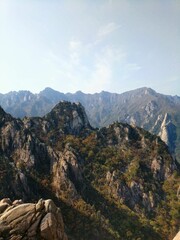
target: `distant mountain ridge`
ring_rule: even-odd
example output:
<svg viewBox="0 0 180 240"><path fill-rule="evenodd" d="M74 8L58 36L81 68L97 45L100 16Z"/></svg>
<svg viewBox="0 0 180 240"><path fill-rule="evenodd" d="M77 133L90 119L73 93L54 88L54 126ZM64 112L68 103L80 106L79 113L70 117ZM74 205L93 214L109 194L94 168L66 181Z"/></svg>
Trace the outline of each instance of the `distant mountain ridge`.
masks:
<svg viewBox="0 0 180 240"><path fill-rule="evenodd" d="M90 94L86 94L80 91L73 93L67 93L65 94L54 90L50 88L46 88L38 94L33 94L29 91L9 92L10 93L0 95L0 105L9 113L16 117L22 118L25 116L43 116L49 112L58 102L62 100L74 102L80 102L85 107L87 115L92 126L95 127L100 127L107 126L112 123L117 121L124 122L144 128L154 134L159 135L164 142L168 145L171 152L180 161L180 96L173 96L165 95L155 92L153 89L145 87L119 94L107 92L103 91L99 93Z"/></svg>

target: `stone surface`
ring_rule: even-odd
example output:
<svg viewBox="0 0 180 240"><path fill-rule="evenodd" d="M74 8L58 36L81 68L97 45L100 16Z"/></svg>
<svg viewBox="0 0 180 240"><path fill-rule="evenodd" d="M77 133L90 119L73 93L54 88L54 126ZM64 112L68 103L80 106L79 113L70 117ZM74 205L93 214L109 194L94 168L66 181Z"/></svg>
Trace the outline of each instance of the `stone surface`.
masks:
<svg viewBox="0 0 180 240"><path fill-rule="evenodd" d="M49 199L45 200L40 199L37 204L31 203L24 203L23 204L21 200L17 200L12 203L9 199L4 199L0 201L0 239L6 240L9 239L11 240L16 239L16 240L21 239L34 240L38 239L51 240L67 240L67 237L64 231L64 225L60 209L56 207L53 201Z"/></svg>
<svg viewBox="0 0 180 240"><path fill-rule="evenodd" d="M174 236L173 240L180 240L180 230L175 237Z"/></svg>

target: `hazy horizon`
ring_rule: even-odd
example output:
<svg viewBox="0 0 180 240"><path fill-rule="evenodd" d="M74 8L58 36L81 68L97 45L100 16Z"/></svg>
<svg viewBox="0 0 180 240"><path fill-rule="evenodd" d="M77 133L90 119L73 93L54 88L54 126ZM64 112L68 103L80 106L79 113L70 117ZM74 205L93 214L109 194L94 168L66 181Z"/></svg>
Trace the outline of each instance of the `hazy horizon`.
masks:
<svg viewBox="0 0 180 240"><path fill-rule="evenodd" d="M1 85L0 92L4 94L11 91L28 90L34 93L37 93L48 87L63 93L81 91L85 93L92 93L104 91L121 93L143 87L148 87L153 89L157 92L169 95L180 95L180 1L176 0L168 0L170 1L158 0L135 1L127 0L99 0L101 1L79 0L75 1L71 0L62 1L54 0L0 0L0 83Z"/></svg>
<svg viewBox="0 0 180 240"><path fill-rule="evenodd" d="M78 90L74 92L63 92L53 88L49 87L44 87L46 88L39 90L41 91L35 92L31 91L27 89L13 90L9 91L5 93L0 92L0 94L4 94L2 95L8 94L12 92L18 92L16 93L23 91L21 92L26 91L28 91L34 94L39 94L40 92L45 90L46 89L50 89L54 91L56 91L60 93L67 94L69 93L74 94L78 92L81 92L85 94L90 94L92 95L97 93L97 94L102 92L106 92L118 94L122 94L128 92L134 91L140 89L146 88L151 89L158 93L165 95L176 96L180 97L180 96L176 94L174 95L168 94L164 94L166 93L156 91L156 90L149 87L144 86L144 87L137 88L135 89L131 89L120 93L116 92L114 92L103 90L95 92L89 93L90 92L86 92L79 90Z"/></svg>

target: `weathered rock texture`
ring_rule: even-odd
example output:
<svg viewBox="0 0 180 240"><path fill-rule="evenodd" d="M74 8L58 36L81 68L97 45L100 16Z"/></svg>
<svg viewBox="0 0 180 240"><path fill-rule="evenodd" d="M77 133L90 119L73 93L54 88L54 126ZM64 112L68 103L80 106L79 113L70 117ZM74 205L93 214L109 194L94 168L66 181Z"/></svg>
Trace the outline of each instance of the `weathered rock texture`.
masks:
<svg viewBox="0 0 180 240"><path fill-rule="evenodd" d="M180 230L175 237L174 236L173 240L180 240Z"/></svg>
<svg viewBox="0 0 180 240"><path fill-rule="evenodd" d="M21 200L17 200L12 203L9 198L0 200L0 240L21 240L19 239L27 240L35 240L39 239L46 240L67 240L67 237L64 231L64 225L60 209L56 207L53 201L49 199L50 200L39 200L37 204L29 203L24 203L23 204Z"/></svg>

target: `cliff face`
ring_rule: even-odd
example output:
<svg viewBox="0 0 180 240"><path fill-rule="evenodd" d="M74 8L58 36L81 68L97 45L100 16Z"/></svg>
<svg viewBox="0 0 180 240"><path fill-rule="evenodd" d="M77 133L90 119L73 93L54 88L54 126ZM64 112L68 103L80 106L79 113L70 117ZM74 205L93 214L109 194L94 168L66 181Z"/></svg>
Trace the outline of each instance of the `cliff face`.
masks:
<svg viewBox="0 0 180 240"><path fill-rule="evenodd" d="M163 120L161 124L160 130L158 135L159 135L162 140L169 146L171 152L175 152L174 151L176 144L176 140L177 136L176 131L176 127L173 123L171 117L166 113L164 116Z"/></svg>
<svg viewBox="0 0 180 240"><path fill-rule="evenodd" d="M0 202L0 235L1 239L29 239L34 240L38 239L51 240L67 240L67 237L64 231L64 225L61 214L60 209L56 207L52 200L39 200L37 204L29 203L22 203L22 200L17 200L12 203L10 199L2 199Z"/></svg>
<svg viewBox="0 0 180 240"><path fill-rule="evenodd" d="M167 147L160 138L147 132L142 129L118 122L100 129L93 129L90 125L82 105L66 102L60 102L52 111L43 117L15 119L1 109L0 116L0 197L21 198L27 202L36 201L40 198L52 198L56 205L61 207L63 218L68 230L67 234L69 239L132 239L132 235L136 239L171 239L178 230L179 222L179 204L177 195L179 180L179 166L169 153ZM1 207L3 214L0 214L3 223L1 235L10 237L11 232L17 236L22 236L26 227L26 234L32 235L38 233L38 237L44 239L66 239L63 233L63 226L59 212L51 201L42 201L37 204L21 205L15 206L9 202ZM17 226L17 232L13 224L20 224L24 222L22 216L27 216L26 226L21 229ZM19 214L18 209L22 212L17 221L10 214ZM39 209L37 215L33 212L35 208ZM56 227L48 231L48 226Z"/></svg>

